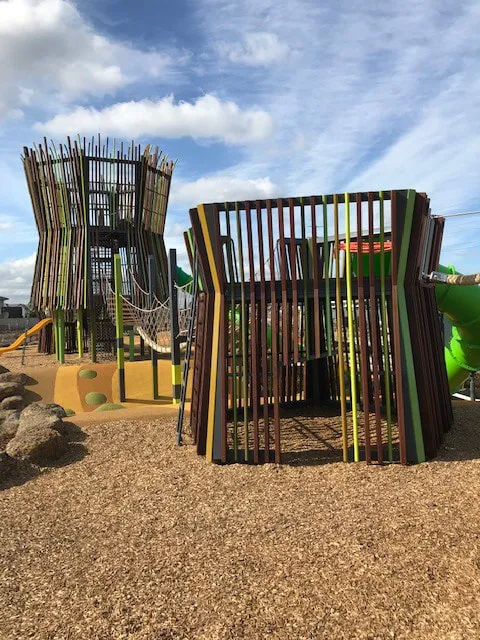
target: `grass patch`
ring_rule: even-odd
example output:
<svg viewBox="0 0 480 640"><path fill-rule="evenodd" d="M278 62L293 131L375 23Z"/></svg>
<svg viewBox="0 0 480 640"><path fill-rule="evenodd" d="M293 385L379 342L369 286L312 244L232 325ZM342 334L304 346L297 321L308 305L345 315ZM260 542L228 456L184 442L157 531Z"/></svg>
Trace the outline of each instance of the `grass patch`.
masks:
<svg viewBox="0 0 480 640"><path fill-rule="evenodd" d="M112 403L104 403L98 407L93 411L97 412L101 412L115 410L121 409L125 409L124 405Z"/></svg>
<svg viewBox="0 0 480 640"><path fill-rule="evenodd" d="M107 399L107 398L104 393L98 392L90 392L86 394L85 399L86 404L91 405L100 405L106 403Z"/></svg>
<svg viewBox="0 0 480 640"><path fill-rule="evenodd" d="M79 378L86 379L92 379L97 377L97 373L95 370L89 369L81 369L78 374Z"/></svg>

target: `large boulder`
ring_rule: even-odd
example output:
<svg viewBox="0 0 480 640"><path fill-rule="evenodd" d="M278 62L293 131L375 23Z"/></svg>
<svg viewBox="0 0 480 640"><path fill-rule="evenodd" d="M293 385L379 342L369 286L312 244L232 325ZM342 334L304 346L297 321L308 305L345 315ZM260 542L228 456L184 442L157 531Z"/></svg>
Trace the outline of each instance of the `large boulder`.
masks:
<svg viewBox="0 0 480 640"><path fill-rule="evenodd" d="M23 385L13 382L0 382L0 401L3 401L5 398L13 396L22 396L26 393Z"/></svg>
<svg viewBox="0 0 480 640"><path fill-rule="evenodd" d="M64 410L57 405L37 403L32 403L23 410L20 416L18 435L26 432L31 428L35 428L39 426L43 426L54 429L60 433L64 433L64 427L62 419L59 415L62 411L65 416Z"/></svg>
<svg viewBox="0 0 480 640"><path fill-rule="evenodd" d="M29 378L26 374L22 373L16 373L7 371L0 374L0 383L7 382L13 382L21 385L25 385L29 383Z"/></svg>
<svg viewBox="0 0 480 640"><path fill-rule="evenodd" d="M42 407L42 408L51 412L60 418L64 418L68 416L65 409L61 406L55 403L43 403L38 405Z"/></svg>
<svg viewBox="0 0 480 640"><path fill-rule="evenodd" d="M50 463L58 459L66 452L68 445L67 439L57 431L47 426L38 425L20 433L20 427L16 435L7 445L6 452L12 458L33 463L42 466Z"/></svg>
<svg viewBox="0 0 480 640"><path fill-rule="evenodd" d="M12 410L8 410L2 409L0 407L0 425L4 424L3 423L9 416L12 412Z"/></svg>
<svg viewBox="0 0 480 640"><path fill-rule="evenodd" d="M0 452L0 481L5 480L11 473L14 465L14 461L4 452Z"/></svg>
<svg viewBox="0 0 480 640"><path fill-rule="evenodd" d="M0 426L0 450L4 450L9 441L14 438L17 432L19 425L19 420L20 412L13 411L10 415Z"/></svg>
<svg viewBox="0 0 480 640"><path fill-rule="evenodd" d="M0 410L20 410L24 409L27 404L25 400L22 396L18 395L19 396L12 396L5 398L0 403Z"/></svg>

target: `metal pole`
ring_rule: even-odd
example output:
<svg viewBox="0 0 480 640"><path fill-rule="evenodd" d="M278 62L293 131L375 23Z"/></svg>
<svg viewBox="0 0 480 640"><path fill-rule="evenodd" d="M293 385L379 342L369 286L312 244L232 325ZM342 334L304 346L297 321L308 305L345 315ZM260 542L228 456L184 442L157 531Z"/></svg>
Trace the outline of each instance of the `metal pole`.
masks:
<svg viewBox="0 0 480 640"><path fill-rule="evenodd" d="M180 402L181 390L181 375L180 352L179 332L178 311L178 295L176 277L177 270L176 249L169 249L169 256L168 268L169 284L170 314L171 342L172 383L172 390L173 404L177 404Z"/></svg>
<svg viewBox="0 0 480 640"><path fill-rule="evenodd" d="M122 281L120 255L115 253L114 260L114 272L115 294L115 309L116 331L117 357L117 362L119 385L120 402L124 402L126 398L125 391L124 349L123 340L123 308L121 295L122 287Z"/></svg>
<svg viewBox="0 0 480 640"><path fill-rule="evenodd" d="M156 287L155 286L156 281L155 264L154 255L148 255L148 270L149 292L149 302L151 309L153 306L154 296ZM151 348L152 379L153 395L153 399L158 399L158 356L156 350Z"/></svg>
<svg viewBox="0 0 480 640"><path fill-rule="evenodd" d="M29 317L27 312L27 315L25 319L25 332L23 344L22 349L22 356L21 363L23 367L25 363L25 353L28 337L28 331Z"/></svg>
<svg viewBox="0 0 480 640"><path fill-rule="evenodd" d="M476 398L475 382L476 376L475 372L471 372L470 375L470 400L475 402Z"/></svg>

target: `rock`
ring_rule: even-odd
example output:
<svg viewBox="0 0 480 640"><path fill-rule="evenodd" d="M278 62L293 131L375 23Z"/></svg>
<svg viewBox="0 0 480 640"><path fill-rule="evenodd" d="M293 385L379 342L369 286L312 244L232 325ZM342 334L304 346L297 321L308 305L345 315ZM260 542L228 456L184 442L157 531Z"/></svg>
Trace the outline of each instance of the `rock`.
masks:
<svg viewBox="0 0 480 640"><path fill-rule="evenodd" d="M30 462L42 466L58 459L66 452L68 445L67 439L54 429L44 426L39 425L28 429L21 433L19 428L16 435L8 444L6 448L6 453L13 458Z"/></svg>
<svg viewBox="0 0 480 640"><path fill-rule="evenodd" d="M14 462L5 452L0 452L0 481L2 481L8 477L12 471L14 466Z"/></svg>
<svg viewBox="0 0 480 640"><path fill-rule="evenodd" d="M15 396L22 396L25 394L25 390L23 386L17 383L13 382L0 382L0 401L8 397Z"/></svg>
<svg viewBox="0 0 480 640"><path fill-rule="evenodd" d="M21 413L19 427L17 434L21 434L39 426L43 426L54 429L63 434L65 430L63 423L62 418L57 415L59 412L57 408L61 409L58 405L50 406L48 404L32 403L25 408Z"/></svg>
<svg viewBox="0 0 480 640"><path fill-rule="evenodd" d="M19 422L20 412L13 411L10 416L6 419L0 427L0 450L4 450L9 441L14 438L17 432L19 426Z"/></svg>
<svg viewBox="0 0 480 640"><path fill-rule="evenodd" d="M6 371L8 372L0 373L0 383L7 382L13 382L21 385L25 385L29 383L29 378L26 374L22 373L17 373Z"/></svg>
<svg viewBox="0 0 480 640"><path fill-rule="evenodd" d="M0 365L0 374L8 373L10 371L7 368L2 365Z"/></svg>
<svg viewBox="0 0 480 640"><path fill-rule="evenodd" d="M40 405L38 405L53 412L57 417L62 418L67 417L67 413L65 409L61 406L55 403L45 403Z"/></svg>
<svg viewBox="0 0 480 640"><path fill-rule="evenodd" d="M19 415L20 411L16 410L10 410L0 409L0 425L2 425L12 414Z"/></svg>
<svg viewBox="0 0 480 640"><path fill-rule="evenodd" d="M25 408L26 404L25 400L22 396L18 395L19 396L12 396L8 397L1 401L0 405L0 409L5 410L21 410Z"/></svg>

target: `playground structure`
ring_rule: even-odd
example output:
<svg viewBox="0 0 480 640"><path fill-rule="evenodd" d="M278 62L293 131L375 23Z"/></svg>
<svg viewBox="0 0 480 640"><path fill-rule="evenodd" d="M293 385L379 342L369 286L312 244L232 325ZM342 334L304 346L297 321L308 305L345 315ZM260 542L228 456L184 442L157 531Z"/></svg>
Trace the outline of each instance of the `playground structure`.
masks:
<svg viewBox="0 0 480 640"><path fill-rule="evenodd" d="M106 398L126 402L125 335L129 362L134 363L137 349L151 360L152 399L159 398L158 359L170 354L173 403L180 404L177 437L181 442L191 353L194 357L190 428L198 452L214 462L282 462L282 419L309 405L321 418L326 407L340 416L342 460L415 463L434 456L452 422L451 395L480 364L480 289L476 281L456 274L455 268L438 265L445 220L430 215L428 196L413 190L339 194L203 205L190 210L192 228L184 234L193 277L177 268L175 249L167 255L163 237L173 165L158 150L132 145L126 150L99 138L56 146L52 143L24 150L24 166L40 239L30 301L42 320L1 350L0 354L19 348L33 334L40 333L39 351L54 352L60 365L69 351L97 362L97 351L113 351L117 358L116 377L106 373ZM444 346L438 311L443 312L453 325L452 339ZM138 382L145 379L145 368L133 387L138 401ZM183 377L181 370L181 345L185 345ZM111 394L111 380L116 380L117 392Z"/></svg>
<svg viewBox="0 0 480 640"><path fill-rule="evenodd" d="M444 220L430 217L428 196L410 190L360 193L201 205L190 211L195 248L204 290L198 295L197 321L190 427L198 452L214 462L282 462L282 411L307 404L317 406L320 417L324 406L336 407L341 417L343 460L414 463L434 456L452 422L450 395L472 370L480 368L480 291L477 286L446 290L447 284L433 284L427 275L438 270ZM439 314L441 309L456 323L451 343L444 349Z"/></svg>
<svg viewBox="0 0 480 640"><path fill-rule="evenodd" d="M23 162L39 237L39 243L32 287L31 304L39 313L53 318L53 339L50 331L42 331L40 349L50 352L55 348L60 364L64 361L65 350L83 355L88 352L92 361L96 362L97 350L110 351L115 348L114 327L105 305L102 284L106 281L112 282L114 254L119 254L121 258L123 296L132 300L139 290L152 288L156 299L162 302L168 297L167 258L163 237L173 164L159 151L148 146L143 150L132 142L129 148L103 141L99 137L90 141L70 141L57 147L45 141L33 149L24 148ZM153 282L148 281L148 256L153 258L155 278Z"/></svg>
<svg viewBox="0 0 480 640"><path fill-rule="evenodd" d="M192 298L190 291L192 278L177 268L175 250L170 251L168 261L163 237L173 165L159 150L148 146L143 150L133 142L129 148L98 138L88 142L84 139L57 146L46 141L32 149L24 148L23 163L39 236L39 243L32 287L31 305L43 317L40 322L3 351L14 350L30 336L40 331L39 350L50 353L54 348L58 362L63 365L66 351L83 357L87 352L93 364L97 362L97 351L112 351L117 353L120 399L125 400L124 335L128 335L129 360L135 360L136 333L139 337L141 358L145 355L145 347L149 348L152 367L153 399L158 397L158 359L162 353L171 353L173 400L177 404L180 394L180 347L185 338Z"/></svg>

